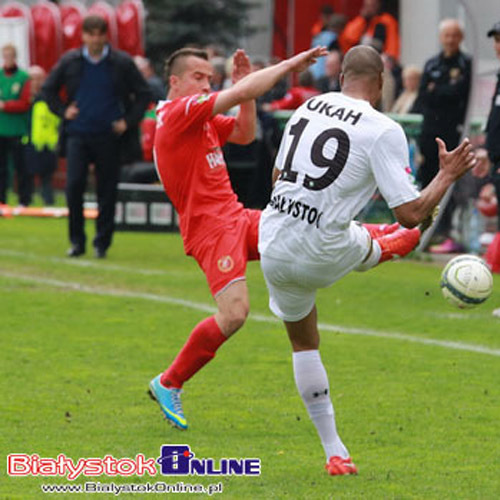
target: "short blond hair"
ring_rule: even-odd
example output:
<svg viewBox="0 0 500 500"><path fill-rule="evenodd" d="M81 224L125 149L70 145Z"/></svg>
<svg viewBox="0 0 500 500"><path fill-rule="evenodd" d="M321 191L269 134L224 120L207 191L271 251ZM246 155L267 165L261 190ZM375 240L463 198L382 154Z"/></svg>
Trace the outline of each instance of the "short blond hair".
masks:
<svg viewBox="0 0 500 500"><path fill-rule="evenodd" d="M17 57L17 49L15 45L11 43L8 43L3 46L2 45L1 51L10 50L14 53L14 56Z"/></svg>
<svg viewBox="0 0 500 500"><path fill-rule="evenodd" d="M409 77L412 76L416 76L420 78L422 74L422 72L420 68L414 65L410 65L408 66L407 66L403 69L402 74L403 78Z"/></svg>

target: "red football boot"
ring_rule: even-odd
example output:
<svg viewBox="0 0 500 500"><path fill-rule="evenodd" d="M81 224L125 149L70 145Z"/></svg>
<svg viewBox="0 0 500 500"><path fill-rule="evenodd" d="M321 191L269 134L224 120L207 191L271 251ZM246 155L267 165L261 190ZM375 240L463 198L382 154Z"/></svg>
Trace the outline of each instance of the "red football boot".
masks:
<svg viewBox="0 0 500 500"><path fill-rule="evenodd" d="M408 229L402 227L394 232L375 239L381 247L382 253L379 262L380 263L396 258L403 257L410 253L418 244L420 239L421 233L418 228Z"/></svg>
<svg viewBox="0 0 500 500"><path fill-rule="evenodd" d="M329 460L325 467L329 475L335 476L336 475L340 475L357 474L357 468L352 462L351 458L344 459L339 456L332 456Z"/></svg>
<svg viewBox="0 0 500 500"><path fill-rule="evenodd" d="M363 227L367 229L372 239L376 239L382 236L393 233L401 226L397 222L390 225L386 224L362 224Z"/></svg>

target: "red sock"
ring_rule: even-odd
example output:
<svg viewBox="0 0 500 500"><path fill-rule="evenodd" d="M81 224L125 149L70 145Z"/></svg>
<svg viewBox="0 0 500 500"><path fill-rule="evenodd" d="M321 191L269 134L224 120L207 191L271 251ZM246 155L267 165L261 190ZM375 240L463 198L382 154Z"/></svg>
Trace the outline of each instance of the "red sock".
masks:
<svg viewBox="0 0 500 500"><path fill-rule="evenodd" d="M227 339L222 333L213 316L202 321L194 328L185 344L171 365L162 375L160 381L164 386L169 387L181 388L183 384L197 372L214 357L217 350Z"/></svg>

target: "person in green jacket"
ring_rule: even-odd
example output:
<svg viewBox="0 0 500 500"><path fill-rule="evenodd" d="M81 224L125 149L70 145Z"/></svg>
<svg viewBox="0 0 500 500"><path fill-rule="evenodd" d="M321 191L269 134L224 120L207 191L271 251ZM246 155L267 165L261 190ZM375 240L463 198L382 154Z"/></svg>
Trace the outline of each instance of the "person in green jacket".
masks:
<svg viewBox="0 0 500 500"><path fill-rule="evenodd" d="M28 206L31 202L31 177L26 167L24 159L22 138L27 132L27 115L31 104L30 99L29 78L28 74L17 67L17 52L15 46L10 43L1 47L3 66L0 70L0 204L5 204L7 200L8 174L8 158L11 153L17 177L17 189L20 206Z"/></svg>

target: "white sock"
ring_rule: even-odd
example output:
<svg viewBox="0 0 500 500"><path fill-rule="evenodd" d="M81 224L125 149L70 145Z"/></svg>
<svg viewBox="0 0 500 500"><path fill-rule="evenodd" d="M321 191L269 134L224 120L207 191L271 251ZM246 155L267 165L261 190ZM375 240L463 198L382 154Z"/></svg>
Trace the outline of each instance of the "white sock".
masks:
<svg viewBox="0 0 500 500"><path fill-rule="evenodd" d="M293 352L293 365L296 385L309 414L316 428L322 443L325 453L327 462L331 456L339 456L343 458L348 458L349 454L337 433L334 411L329 394L329 385L327 375L318 350L308 350L310 351Z"/></svg>

